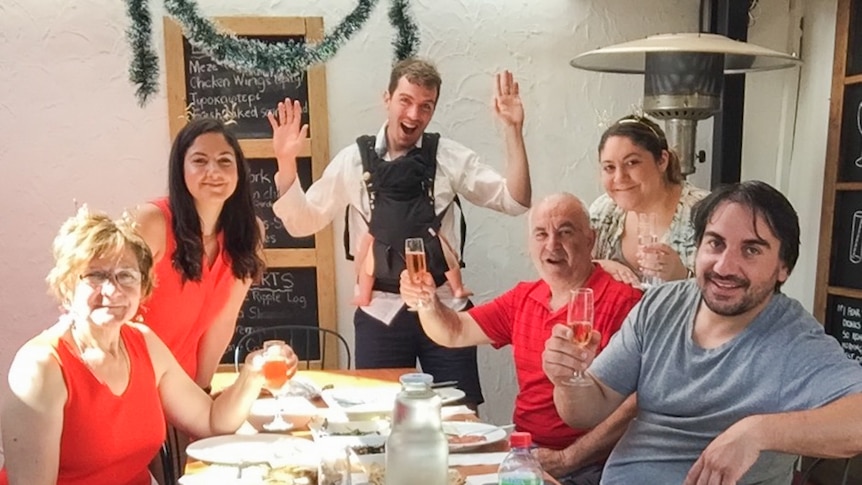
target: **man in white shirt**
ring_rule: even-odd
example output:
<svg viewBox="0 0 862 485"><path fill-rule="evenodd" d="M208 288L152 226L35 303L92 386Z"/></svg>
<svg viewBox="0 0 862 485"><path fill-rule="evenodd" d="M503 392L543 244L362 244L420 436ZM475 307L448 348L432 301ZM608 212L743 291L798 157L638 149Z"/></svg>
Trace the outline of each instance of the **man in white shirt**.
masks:
<svg viewBox="0 0 862 485"><path fill-rule="evenodd" d="M339 152L320 177L305 193L297 182L296 157L305 141L308 126L301 126L301 105L289 100L279 104L277 115L268 115L274 130L273 143L279 167L275 180L280 196L272 208L292 236L299 237L310 235L324 228L348 206L349 250L356 255L360 242L369 232L369 225L395 232L401 243L390 240L387 249L396 288L381 283L375 287L370 305L359 308L354 315L356 368L413 367L418 357L423 370L435 376L435 381L456 380L467 395L466 404L478 405L482 400L476 361L476 348L448 349L439 346L425 335L415 313L408 312L397 290L398 275L403 268L403 237L430 237L425 232L439 233L457 249L464 234L456 234L453 203L459 195L473 204L511 215L523 214L530 206L531 190L527 158L522 133L524 114L517 84L509 71L496 75L495 112L503 125L507 156L505 177L480 161L476 153L454 141L424 132L435 111L442 81L435 67L423 59L408 59L395 64L389 86L383 96L388 118L366 149L361 146L362 139ZM369 166L383 166L389 169L412 166L427 168L428 180L410 179L427 189L436 221L420 221L428 230L420 234L404 233L405 220L372 220L373 211L382 199L376 197L376 172L369 171ZM428 267L438 284L438 297L457 312L470 306L469 300L454 297L451 287L435 268ZM437 143L436 156L432 161L421 147L430 141ZM380 255L375 251L375 263L380 266ZM393 234L374 234L376 240ZM402 165L388 165L394 161Z"/></svg>

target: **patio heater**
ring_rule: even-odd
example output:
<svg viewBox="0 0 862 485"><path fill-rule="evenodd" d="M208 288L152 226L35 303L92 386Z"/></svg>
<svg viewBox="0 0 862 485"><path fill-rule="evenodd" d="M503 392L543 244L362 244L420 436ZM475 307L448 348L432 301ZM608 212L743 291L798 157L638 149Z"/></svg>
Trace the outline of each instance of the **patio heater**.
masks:
<svg viewBox="0 0 862 485"><path fill-rule="evenodd" d="M721 110L724 75L788 68L800 64L800 60L794 56L744 42L736 41L722 35L706 33L655 34L640 40L627 42L582 53L570 61L571 66L589 71L645 75L643 105L644 112L659 120L664 120L668 145L679 156L684 177L694 173L696 130L697 122L707 118Z"/></svg>

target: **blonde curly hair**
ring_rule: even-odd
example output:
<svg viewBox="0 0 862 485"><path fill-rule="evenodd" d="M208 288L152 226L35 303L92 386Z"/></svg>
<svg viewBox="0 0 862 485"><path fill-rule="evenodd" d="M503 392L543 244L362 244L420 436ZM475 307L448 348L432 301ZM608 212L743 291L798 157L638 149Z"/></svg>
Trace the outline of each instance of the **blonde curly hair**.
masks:
<svg viewBox="0 0 862 485"><path fill-rule="evenodd" d="M64 305L71 302L75 287L81 274L90 262L101 257L108 257L120 254L127 249L132 249L141 275L141 295L144 300L151 294L154 286L153 270L153 256L148 246L135 229L135 225L130 215L126 213L119 220L113 220L104 213L92 212L84 205L75 214L63 223L53 243L53 252L55 264L46 278L50 292Z"/></svg>

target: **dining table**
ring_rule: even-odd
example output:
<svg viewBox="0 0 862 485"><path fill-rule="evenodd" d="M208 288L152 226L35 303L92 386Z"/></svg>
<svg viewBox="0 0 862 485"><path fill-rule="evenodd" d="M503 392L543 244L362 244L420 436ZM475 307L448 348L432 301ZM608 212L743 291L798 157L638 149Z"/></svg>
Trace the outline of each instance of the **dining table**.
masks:
<svg viewBox="0 0 862 485"><path fill-rule="evenodd" d="M296 375L301 379L312 382L318 389L347 387L360 388L391 387L399 382L399 378L404 374L418 372L413 368L384 368L378 369L299 370ZM238 374L233 366L224 365L219 367L211 382L212 394L216 395L234 382ZM499 464L478 464L472 465L453 466L463 478L496 473ZM506 439L478 447L470 452L479 453L506 452L510 448ZM445 421L458 421L479 422L477 415L463 406L464 412L459 414L447 413ZM190 458L185 466L185 473L190 475L202 472L210 465ZM311 433L306 429L285 432L293 436L311 439ZM325 408L326 404L321 398L310 400L316 407ZM558 485L560 484L546 473L545 485Z"/></svg>

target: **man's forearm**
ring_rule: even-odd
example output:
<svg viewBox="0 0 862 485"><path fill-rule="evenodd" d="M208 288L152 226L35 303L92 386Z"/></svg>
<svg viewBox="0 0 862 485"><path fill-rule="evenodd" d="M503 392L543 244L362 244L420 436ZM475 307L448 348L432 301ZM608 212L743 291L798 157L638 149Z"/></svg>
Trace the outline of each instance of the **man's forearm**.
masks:
<svg viewBox="0 0 862 485"><path fill-rule="evenodd" d="M566 463L570 466L569 473L591 464L604 462L631 422L637 414L637 404L636 395L632 395L607 418L594 428L579 438L563 451Z"/></svg>
<svg viewBox="0 0 862 485"><path fill-rule="evenodd" d="M506 179L507 188L512 198L524 207L531 207L531 183L527 156L522 131L522 125L512 126L504 126L507 158Z"/></svg>
<svg viewBox="0 0 862 485"><path fill-rule="evenodd" d="M435 296L433 296L430 303L419 309L418 312L421 325L427 336L437 344L446 347L458 347L460 343L459 339L462 327L458 313L443 303Z"/></svg>
<svg viewBox="0 0 862 485"><path fill-rule="evenodd" d="M554 403L560 417L570 426L574 428L593 428L597 426L616 410L621 404L625 398L606 387L587 372L585 377L592 380L593 384L586 386L570 386L563 384L555 384L554 393Z"/></svg>
<svg viewBox="0 0 862 485"><path fill-rule="evenodd" d="M803 411L751 416L742 420L734 426L750 426L753 434L760 444L761 449L808 456L828 458L847 458L862 453L862 420L858 419L858 412L862 407L862 394L854 394L840 399L821 408Z"/></svg>

